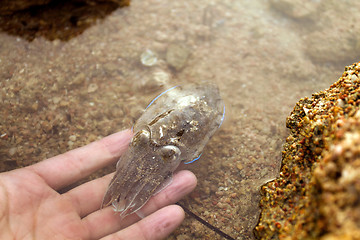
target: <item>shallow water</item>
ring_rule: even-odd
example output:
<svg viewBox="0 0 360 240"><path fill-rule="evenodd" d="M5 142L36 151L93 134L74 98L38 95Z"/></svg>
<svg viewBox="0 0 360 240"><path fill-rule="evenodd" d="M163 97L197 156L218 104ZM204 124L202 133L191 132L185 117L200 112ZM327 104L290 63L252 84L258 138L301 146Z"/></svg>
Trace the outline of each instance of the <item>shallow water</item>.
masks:
<svg viewBox="0 0 360 240"><path fill-rule="evenodd" d="M359 37L360 5L357 1L299 1L281 0L257 1L213 0L183 1L133 0L130 7L119 9L89 28L82 34L66 42L37 38L31 43L19 37L0 33L0 145L1 171L30 164L80 146L122 129L129 128L154 96L165 89L178 84L206 80L217 83L225 101L227 114L224 123L205 149L201 159L185 167L192 170L198 178L198 187L182 203L211 223L237 239L250 239L259 214L258 202L260 185L276 177L280 166L282 145L287 135L285 120L295 103L301 98L328 87L339 78L345 66L359 60L360 41ZM190 217L167 239L221 239ZM115 169L111 167L98 174Z"/></svg>

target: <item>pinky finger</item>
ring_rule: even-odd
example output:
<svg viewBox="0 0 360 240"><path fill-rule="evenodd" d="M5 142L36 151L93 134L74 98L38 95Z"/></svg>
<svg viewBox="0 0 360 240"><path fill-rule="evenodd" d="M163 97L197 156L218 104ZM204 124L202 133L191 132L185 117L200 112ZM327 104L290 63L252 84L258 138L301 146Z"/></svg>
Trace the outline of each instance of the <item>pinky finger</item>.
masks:
<svg viewBox="0 0 360 240"><path fill-rule="evenodd" d="M172 232L179 226L185 217L184 212L182 208L176 205L170 205L159 210L138 222L122 230L102 238L102 240L121 240L125 239L140 240L157 240L166 238Z"/></svg>

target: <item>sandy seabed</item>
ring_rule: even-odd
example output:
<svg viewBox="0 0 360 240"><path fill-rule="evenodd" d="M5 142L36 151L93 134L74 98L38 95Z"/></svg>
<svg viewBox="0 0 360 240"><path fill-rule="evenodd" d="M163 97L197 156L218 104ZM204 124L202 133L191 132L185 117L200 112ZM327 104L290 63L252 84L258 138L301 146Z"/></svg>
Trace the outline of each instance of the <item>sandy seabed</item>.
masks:
<svg viewBox="0 0 360 240"><path fill-rule="evenodd" d="M252 231L259 217L259 190L261 185L278 176L281 158L282 145L288 133L284 122L297 101L302 97L326 88L338 79L345 66L359 60L359 16L360 3L356 1L339 2L333 1L293 1L285 0L253 1L217 0L181 1L133 0L130 7L119 9L87 29L84 33L65 42L58 40L50 41L40 37L29 42L20 37L0 32L0 170L5 171L28 165L81 146L120 130L131 127L134 122L153 97L164 90L175 85L206 80L217 83L226 104L226 121L207 146L200 160L187 167L198 176L198 187L182 203L194 212L236 239L252 239ZM168 239L222 239L189 216L184 222ZM114 170L112 165L90 177L94 178Z"/></svg>

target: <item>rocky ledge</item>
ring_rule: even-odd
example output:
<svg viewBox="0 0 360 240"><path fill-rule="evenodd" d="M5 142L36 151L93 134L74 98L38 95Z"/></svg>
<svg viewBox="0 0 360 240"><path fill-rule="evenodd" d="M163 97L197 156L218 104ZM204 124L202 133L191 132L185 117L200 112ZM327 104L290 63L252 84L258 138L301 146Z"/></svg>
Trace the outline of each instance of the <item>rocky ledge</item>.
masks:
<svg viewBox="0 0 360 240"><path fill-rule="evenodd" d="M130 5L130 0L70 0L66 1L52 0L1 0L0 9L0 30L12 35L19 36L31 41L38 37L44 37L50 40L60 39L61 40L68 40L80 34L99 20L104 18L118 8Z"/></svg>
<svg viewBox="0 0 360 240"><path fill-rule="evenodd" d="M346 67L342 77L327 90L313 94L311 98L303 98L297 103L287 121L286 125L291 130L284 147L280 177L262 186L261 213L259 222L254 231L255 235L258 239L360 239L360 111L359 107L360 101L360 61L350 66Z"/></svg>

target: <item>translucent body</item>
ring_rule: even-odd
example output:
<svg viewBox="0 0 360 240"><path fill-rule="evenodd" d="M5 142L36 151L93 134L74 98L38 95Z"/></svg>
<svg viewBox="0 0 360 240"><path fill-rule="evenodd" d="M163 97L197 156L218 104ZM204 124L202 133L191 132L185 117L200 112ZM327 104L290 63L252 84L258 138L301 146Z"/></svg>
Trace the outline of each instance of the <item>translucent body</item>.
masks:
<svg viewBox="0 0 360 240"><path fill-rule="evenodd" d="M221 124L224 116L224 104L220 96L218 88L214 85L206 83L207 84L194 84L183 86L175 86L162 93L152 101L135 124L133 130L135 134L131 141L128 149L118 162L115 175L111 181L103 200L102 207L113 205L115 211L123 217L139 210L149 199L153 195L165 188L171 181L173 173L181 162L190 163L199 157L205 145Z"/></svg>

